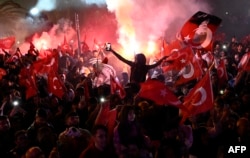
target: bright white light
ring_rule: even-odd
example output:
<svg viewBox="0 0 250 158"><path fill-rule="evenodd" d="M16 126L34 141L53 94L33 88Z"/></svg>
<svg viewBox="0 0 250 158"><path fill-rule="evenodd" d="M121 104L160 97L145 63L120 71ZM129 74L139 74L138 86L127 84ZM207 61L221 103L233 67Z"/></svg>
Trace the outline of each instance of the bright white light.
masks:
<svg viewBox="0 0 250 158"><path fill-rule="evenodd" d="M38 0L38 1L35 7L33 8L37 8L39 12L42 11L51 11L55 9L56 7L56 0Z"/></svg>
<svg viewBox="0 0 250 158"><path fill-rule="evenodd" d="M228 47L225 45L223 45L222 48L225 49Z"/></svg>
<svg viewBox="0 0 250 158"><path fill-rule="evenodd" d="M81 0L81 1L86 3L87 4L94 4L101 5L106 4L106 0Z"/></svg>
<svg viewBox="0 0 250 158"><path fill-rule="evenodd" d="M101 103L105 102L105 98L103 97L101 97L100 100Z"/></svg>
<svg viewBox="0 0 250 158"><path fill-rule="evenodd" d="M39 15L40 12L38 8L35 7L31 9L30 12L31 15L35 16Z"/></svg>
<svg viewBox="0 0 250 158"><path fill-rule="evenodd" d="M20 105L19 104L19 102L15 100L14 102L13 100L13 105L16 106Z"/></svg>

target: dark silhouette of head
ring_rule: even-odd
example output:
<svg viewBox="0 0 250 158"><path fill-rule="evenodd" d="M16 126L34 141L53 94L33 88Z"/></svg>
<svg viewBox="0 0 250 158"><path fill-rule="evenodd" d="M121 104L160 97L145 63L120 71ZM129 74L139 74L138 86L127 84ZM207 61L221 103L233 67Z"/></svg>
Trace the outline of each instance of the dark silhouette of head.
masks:
<svg viewBox="0 0 250 158"><path fill-rule="evenodd" d="M138 54L136 54L135 59L135 61L137 64L144 65L146 64L146 58L144 54L140 53Z"/></svg>

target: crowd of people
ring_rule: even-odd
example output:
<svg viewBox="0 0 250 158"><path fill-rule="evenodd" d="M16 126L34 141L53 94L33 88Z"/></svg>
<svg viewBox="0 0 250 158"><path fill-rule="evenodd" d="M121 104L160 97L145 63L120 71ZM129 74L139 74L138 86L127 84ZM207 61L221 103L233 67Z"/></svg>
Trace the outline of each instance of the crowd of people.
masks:
<svg viewBox="0 0 250 158"><path fill-rule="evenodd" d="M240 42L234 36L225 49L222 45L225 41L216 42L211 52L201 51L205 65L211 64L206 54L210 53L214 58L212 62L225 61L228 77L225 85L219 85L215 66L212 70L207 67L206 71L211 71L211 76L214 98L213 108L206 112L188 118L184 123L180 124L181 117L177 107L166 105L158 105L146 98L141 98L137 95L140 89L140 83L151 77L148 72L159 66L166 57L161 59L153 65L146 65L146 57L142 54L138 54L133 62L124 58L111 48L110 51L119 59L131 67L130 74L121 74L120 83L126 92L126 96L122 98L117 94L111 93L110 85L105 83L97 86L93 86L93 79L101 73L98 69L101 64L107 64L107 58L101 59L99 65L97 58L93 72L86 74L81 71L82 67L94 66L89 64L89 59L97 57L101 52L90 51L87 56L72 56L58 48L52 51L57 52L59 56L57 73L66 89L62 97L49 93L47 87L48 79L42 75L36 74L37 94L27 98L26 88L19 84L20 72L23 67L28 67L39 59L39 51L32 45L25 55L21 54L18 48L16 52L21 55L15 57L3 49L0 58L0 68L3 73L0 80L0 157L7 158L132 158L218 158L228 157L229 146L245 146L249 151L250 139L250 126L249 122L250 102L250 80L248 71L239 70L238 66L241 59L249 50L249 44ZM174 88L173 92L180 98L186 95L196 81ZM154 79L164 82L164 75L161 70Z"/></svg>

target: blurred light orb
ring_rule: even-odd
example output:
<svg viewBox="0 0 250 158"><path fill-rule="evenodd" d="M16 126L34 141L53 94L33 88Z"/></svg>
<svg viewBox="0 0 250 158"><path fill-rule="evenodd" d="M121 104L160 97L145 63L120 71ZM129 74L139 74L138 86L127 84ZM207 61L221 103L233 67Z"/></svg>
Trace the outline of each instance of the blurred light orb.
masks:
<svg viewBox="0 0 250 158"><path fill-rule="evenodd" d="M38 16L40 12L38 8L35 7L30 10L30 14L33 16Z"/></svg>

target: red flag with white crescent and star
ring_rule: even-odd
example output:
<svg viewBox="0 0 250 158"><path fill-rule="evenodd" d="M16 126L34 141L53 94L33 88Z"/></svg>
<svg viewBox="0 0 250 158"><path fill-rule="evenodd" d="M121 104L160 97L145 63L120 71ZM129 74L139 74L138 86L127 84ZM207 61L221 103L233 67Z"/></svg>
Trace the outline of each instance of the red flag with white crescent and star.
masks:
<svg viewBox="0 0 250 158"><path fill-rule="evenodd" d="M48 92L49 92L53 94L61 99L65 93L66 92L66 88L64 84L56 73L52 70L48 73Z"/></svg>
<svg viewBox="0 0 250 158"><path fill-rule="evenodd" d="M189 111L183 111L184 120L183 121L188 117L192 115L197 115L197 114L205 112L209 110L213 107L213 100L214 102L213 95L212 86L210 77L210 73L208 70L207 72L203 78L197 83L193 89L191 89L189 93L184 98L183 106Z"/></svg>
<svg viewBox="0 0 250 158"><path fill-rule="evenodd" d="M62 45L61 44L61 49L62 51L67 53L71 53L72 50L71 49L71 48L66 39L66 37L64 34L64 41ZM72 55L73 54L71 54L71 55Z"/></svg>
<svg viewBox="0 0 250 158"><path fill-rule="evenodd" d="M221 88L225 88L226 84L227 86L228 77L226 67L224 61L225 60L220 60L217 68L218 79L219 81L218 80L219 85Z"/></svg>
<svg viewBox="0 0 250 158"><path fill-rule="evenodd" d="M164 105L166 104L174 106L180 108L182 108L182 104L175 94L162 82L157 80L152 80L150 79L140 84L141 87L139 93L138 91L138 96L142 98L148 99L153 101L158 105Z"/></svg>
<svg viewBox="0 0 250 158"><path fill-rule="evenodd" d="M21 86L25 87L26 97L25 95L26 99L28 99L36 95L37 95L38 91L36 83L34 73L33 75L32 71L30 67L23 67L20 71L18 76L19 78L19 82L20 86Z"/></svg>
<svg viewBox="0 0 250 158"><path fill-rule="evenodd" d="M212 50L213 38L215 32L219 26L222 20L219 17L209 14L199 11L193 15L183 26L180 32L180 37L183 41L185 43L188 45L190 45L194 48L199 49Z"/></svg>
<svg viewBox="0 0 250 158"><path fill-rule="evenodd" d="M202 70L198 61L194 55L192 48L188 46L182 49L177 52L174 52L173 55L169 56L166 61L169 62L169 65L165 66L162 68L164 72L168 71L169 70L175 70L179 72L176 77L175 85L180 85L188 82L195 79L199 79L202 75L203 74Z"/></svg>
<svg viewBox="0 0 250 158"><path fill-rule="evenodd" d="M32 69L36 75L38 73L42 74L46 74L51 71L51 69L56 72L58 71L58 61L59 56L57 51L46 50L51 52L47 57L36 61L32 63Z"/></svg>
<svg viewBox="0 0 250 158"><path fill-rule="evenodd" d="M173 41L168 44L165 40L162 41L162 45L163 51L164 56L168 56L172 54L172 53L181 49L182 47L181 41L177 39Z"/></svg>
<svg viewBox="0 0 250 158"><path fill-rule="evenodd" d="M167 59L165 61L169 64L162 67L162 68L164 72L166 72L170 70L175 70L179 71L188 64L189 61L192 60L193 56L194 56L192 51L191 47L185 47L185 48L178 50L175 51L171 53Z"/></svg>

